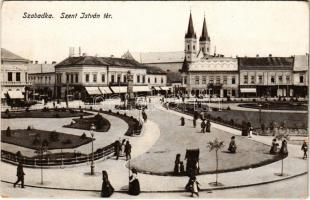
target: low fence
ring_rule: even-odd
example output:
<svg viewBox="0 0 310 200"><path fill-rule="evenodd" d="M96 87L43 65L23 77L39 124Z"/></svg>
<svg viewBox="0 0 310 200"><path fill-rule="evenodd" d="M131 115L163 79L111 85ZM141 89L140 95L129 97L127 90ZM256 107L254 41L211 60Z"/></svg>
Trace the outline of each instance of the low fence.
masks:
<svg viewBox="0 0 310 200"><path fill-rule="evenodd" d="M48 167L57 166L70 165L84 163L89 162L93 159L91 158L94 157L94 160L98 160L103 158L107 158L109 155L114 154L114 146L115 145L111 144L107 146L96 150L93 155L91 154L79 156L77 154L75 157L71 158L55 158L53 159L46 157L49 154L43 156L40 158L33 158L24 156L20 156L11 152L5 151L6 150L1 150L1 161L13 164L17 164L21 161L25 166L30 167Z"/></svg>

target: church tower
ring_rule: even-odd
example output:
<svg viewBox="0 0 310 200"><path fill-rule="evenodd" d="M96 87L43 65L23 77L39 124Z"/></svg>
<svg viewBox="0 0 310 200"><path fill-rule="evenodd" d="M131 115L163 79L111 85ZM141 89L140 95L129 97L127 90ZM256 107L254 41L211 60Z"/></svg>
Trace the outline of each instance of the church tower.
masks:
<svg viewBox="0 0 310 200"><path fill-rule="evenodd" d="M202 29L202 33L199 40L199 51L203 53L204 57L206 55L210 55L210 38L208 34L207 29L205 17L204 15L203 27Z"/></svg>
<svg viewBox="0 0 310 200"><path fill-rule="evenodd" d="M189 62L193 62L195 59L197 55L197 43L196 32L195 34L192 18L191 12L190 14L188 26L187 32L185 35L185 56L187 61Z"/></svg>

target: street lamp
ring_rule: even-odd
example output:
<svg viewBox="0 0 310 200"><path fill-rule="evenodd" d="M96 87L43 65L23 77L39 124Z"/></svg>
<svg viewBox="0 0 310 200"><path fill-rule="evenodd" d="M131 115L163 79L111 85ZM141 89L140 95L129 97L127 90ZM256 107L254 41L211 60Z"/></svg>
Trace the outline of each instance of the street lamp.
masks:
<svg viewBox="0 0 310 200"><path fill-rule="evenodd" d="M261 112L262 104L260 103L258 104L259 108L259 122L261 126L262 117L261 119Z"/></svg>
<svg viewBox="0 0 310 200"><path fill-rule="evenodd" d="M93 140L94 135L94 131L96 127L95 126L94 124L91 124L90 129L90 131L92 139L92 153L91 168L91 175L94 175L94 155L93 148L93 144L94 138Z"/></svg>

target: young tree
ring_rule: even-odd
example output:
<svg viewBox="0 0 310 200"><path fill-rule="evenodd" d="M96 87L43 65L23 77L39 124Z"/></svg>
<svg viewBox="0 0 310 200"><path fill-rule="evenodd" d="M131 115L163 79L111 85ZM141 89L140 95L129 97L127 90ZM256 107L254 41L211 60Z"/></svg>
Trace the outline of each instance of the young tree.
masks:
<svg viewBox="0 0 310 200"><path fill-rule="evenodd" d="M289 135L285 134L278 134L275 138L281 141L282 141L281 149L280 150L279 154L281 158L281 171L280 176L283 176L284 175L283 170L284 172L283 161L286 156L287 158L288 152L287 145L286 141L284 145L284 140L287 141L289 140Z"/></svg>
<svg viewBox="0 0 310 200"><path fill-rule="evenodd" d="M224 141L219 141L217 138L212 141L209 141L208 144L209 151L213 151L214 150L216 154L216 181L214 185L216 186L220 185L222 185L218 183L218 151L224 147L225 145L224 146Z"/></svg>

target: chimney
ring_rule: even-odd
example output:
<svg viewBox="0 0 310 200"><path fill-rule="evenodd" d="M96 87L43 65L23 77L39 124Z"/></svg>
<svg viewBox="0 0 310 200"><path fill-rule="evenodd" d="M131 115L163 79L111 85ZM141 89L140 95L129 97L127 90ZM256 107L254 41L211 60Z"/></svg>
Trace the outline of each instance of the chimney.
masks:
<svg viewBox="0 0 310 200"><path fill-rule="evenodd" d="M35 61L35 64L38 64L38 61Z"/></svg>
<svg viewBox="0 0 310 200"><path fill-rule="evenodd" d="M269 54L269 57L272 57L272 54Z"/></svg>
<svg viewBox="0 0 310 200"><path fill-rule="evenodd" d="M56 61L52 61L52 64L56 64Z"/></svg>

